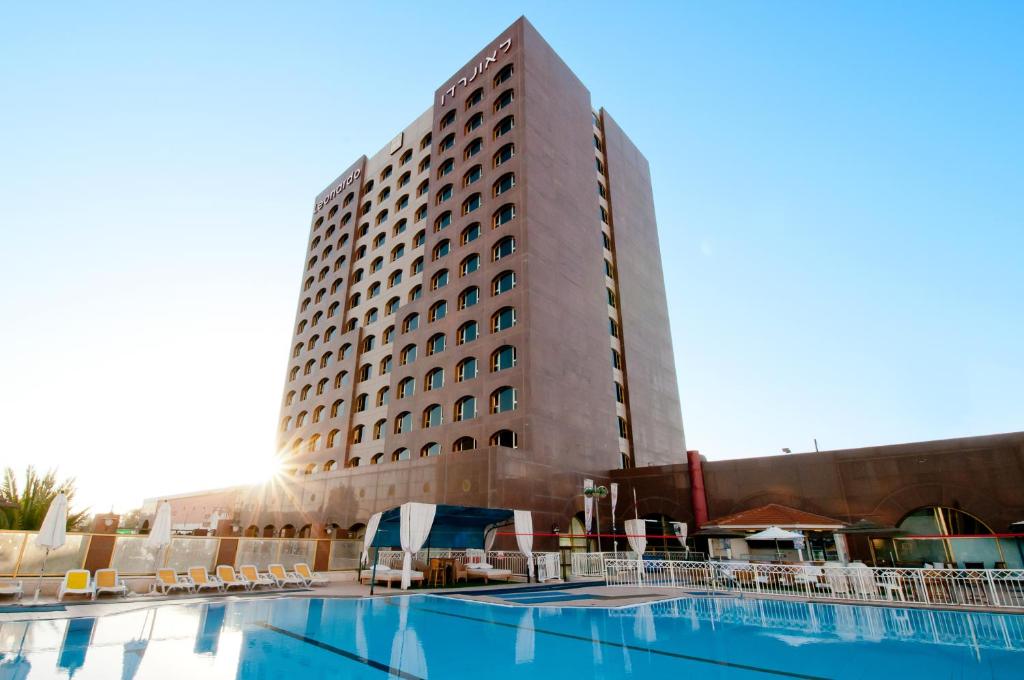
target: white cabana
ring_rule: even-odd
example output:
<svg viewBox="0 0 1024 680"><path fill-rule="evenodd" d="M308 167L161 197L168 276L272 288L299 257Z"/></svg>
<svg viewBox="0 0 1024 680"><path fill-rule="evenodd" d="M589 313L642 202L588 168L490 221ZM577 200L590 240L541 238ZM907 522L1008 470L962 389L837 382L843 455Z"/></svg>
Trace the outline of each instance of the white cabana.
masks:
<svg viewBox="0 0 1024 680"><path fill-rule="evenodd" d="M171 530L172 526L171 507L169 501L164 501L159 504L149 534L144 541L144 547L154 554L154 571L162 566L161 552L171 543Z"/></svg>
<svg viewBox="0 0 1024 680"><path fill-rule="evenodd" d="M370 517L365 528L363 543L360 559L360 565L368 562L368 551L372 544L381 520L382 512L377 512Z"/></svg>
<svg viewBox="0 0 1024 680"><path fill-rule="evenodd" d="M414 554L423 548L430 533L436 511L436 505L432 504L413 502L407 502L400 507L400 535L401 547L404 552L401 585L402 590L408 589L411 583L412 561Z"/></svg>
<svg viewBox="0 0 1024 680"><path fill-rule="evenodd" d="M40 571L40 578L36 590L34 599L38 601L41 583L45 570L46 561L50 551L62 547L66 541L66 531L68 502L64 493L59 493L51 502L35 540L35 544L45 550L44 557Z"/></svg>
<svg viewBox="0 0 1024 680"><path fill-rule="evenodd" d="M640 519L631 519L625 521L625 530L628 541L631 548L637 555L638 583L642 583L644 569L643 562L643 554L646 549L647 540L646 535L646 524L644 520Z"/></svg>
<svg viewBox="0 0 1024 680"><path fill-rule="evenodd" d="M532 550L533 536L533 532L532 515L530 511L520 510L514 510L514 528L516 535L517 546L526 559L529 580L533 581L534 573L534 567Z"/></svg>

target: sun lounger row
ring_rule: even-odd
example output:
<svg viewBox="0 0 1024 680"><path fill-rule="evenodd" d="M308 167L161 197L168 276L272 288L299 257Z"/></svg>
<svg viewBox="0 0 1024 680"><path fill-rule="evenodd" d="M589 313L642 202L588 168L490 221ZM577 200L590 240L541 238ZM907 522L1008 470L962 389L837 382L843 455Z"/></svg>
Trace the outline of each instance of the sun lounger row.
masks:
<svg viewBox="0 0 1024 680"><path fill-rule="evenodd" d="M158 569L149 592L166 594L178 591L194 593L210 590L222 592L237 588L249 591L261 586L284 588L290 585L305 587L328 584L328 578L313 571L304 563L296 563L293 571L286 570L282 564L270 564L266 573L260 573L254 565L243 565L236 571L231 565L218 565L214 575L210 575L206 567L191 567L185 575L179 575L173 568ZM57 599L62 602L66 595L84 595L95 599L103 593L126 596L129 589L116 569L97 569L93 575L86 569L77 569L66 572L58 588ZM0 581L0 596L10 595L20 600L24 593L22 580Z"/></svg>

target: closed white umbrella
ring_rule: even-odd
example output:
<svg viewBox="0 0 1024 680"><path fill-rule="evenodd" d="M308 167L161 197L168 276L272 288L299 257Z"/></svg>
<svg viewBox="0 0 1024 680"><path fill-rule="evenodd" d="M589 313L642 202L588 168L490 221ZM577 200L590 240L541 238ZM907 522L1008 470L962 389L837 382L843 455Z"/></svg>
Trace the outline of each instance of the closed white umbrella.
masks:
<svg viewBox="0 0 1024 680"><path fill-rule="evenodd" d="M150 532L145 541L145 548L153 552L155 557L154 574L163 562L159 557L161 551L171 543L171 507L169 501L163 501L158 506Z"/></svg>
<svg viewBox="0 0 1024 680"><path fill-rule="evenodd" d="M35 540L36 545L45 550L39 581L34 597L34 601L38 602L39 594L49 552L54 549L62 547L66 541L66 530L68 503L64 493L60 493L52 500Z"/></svg>

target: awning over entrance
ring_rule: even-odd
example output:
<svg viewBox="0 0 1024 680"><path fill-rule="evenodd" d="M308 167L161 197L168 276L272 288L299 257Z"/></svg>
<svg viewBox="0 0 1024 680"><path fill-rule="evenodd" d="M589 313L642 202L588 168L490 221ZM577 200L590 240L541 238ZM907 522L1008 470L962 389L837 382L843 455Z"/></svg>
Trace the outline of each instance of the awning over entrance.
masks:
<svg viewBox="0 0 1024 680"><path fill-rule="evenodd" d="M426 544L433 548L485 548L485 533L490 527L513 523L513 511L508 509L481 508L450 505L437 505L435 513ZM401 548L400 525L400 506L382 512L379 526L371 545L380 548Z"/></svg>

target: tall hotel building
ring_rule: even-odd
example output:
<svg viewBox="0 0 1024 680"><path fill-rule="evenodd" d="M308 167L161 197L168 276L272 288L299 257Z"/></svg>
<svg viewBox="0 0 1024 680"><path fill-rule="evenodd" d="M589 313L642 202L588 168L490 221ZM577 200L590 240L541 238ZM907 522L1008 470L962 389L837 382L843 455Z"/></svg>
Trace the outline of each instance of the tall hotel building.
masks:
<svg viewBox="0 0 1024 680"><path fill-rule="evenodd" d="M539 513L538 522L563 523L579 508L582 478L606 479L612 469L684 462L685 451L648 163L607 112L593 108L588 90L530 24L521 17L438 87L432 106L371 157L359 157L315 199L281 407L277 448L291 488L261 502L261 522L350 526L365 521L370 513L411 500L474 506L526 508Z"/></svg>

